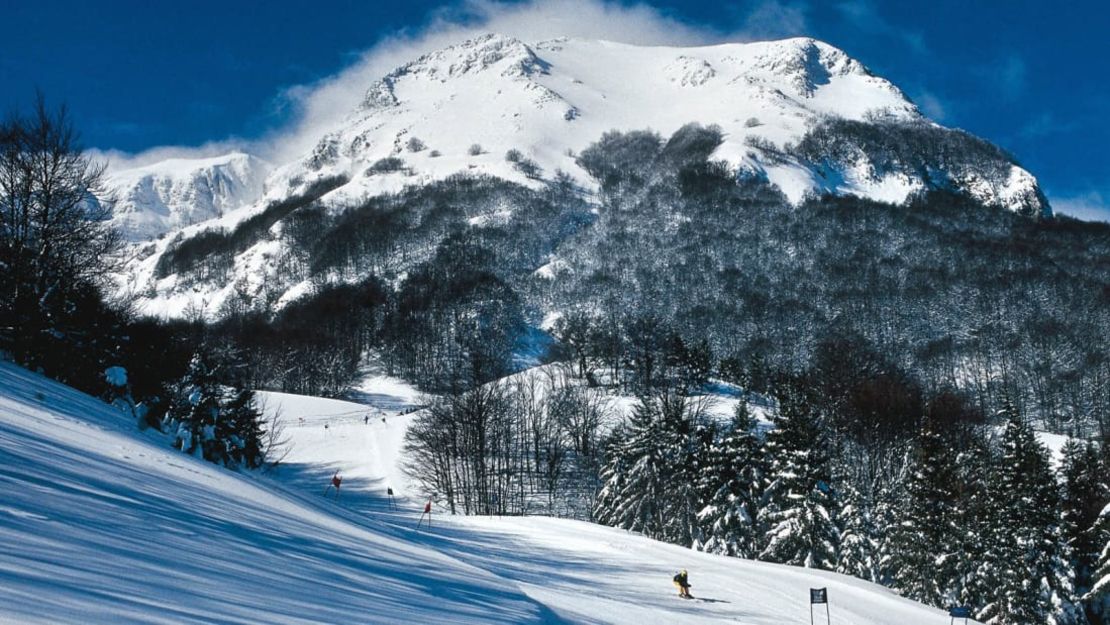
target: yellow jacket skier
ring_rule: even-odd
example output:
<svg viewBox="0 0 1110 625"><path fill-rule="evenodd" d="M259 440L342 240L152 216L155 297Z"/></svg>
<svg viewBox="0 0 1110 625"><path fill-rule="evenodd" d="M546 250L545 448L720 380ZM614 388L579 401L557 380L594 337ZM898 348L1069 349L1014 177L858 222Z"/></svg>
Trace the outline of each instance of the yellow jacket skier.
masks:
<svg viewBox="0 0 1110 625"><path fill-rule="evenodd" d="M693 598L689 591L690 585L688 579L688 573L686 569L684 569L674 576L673 581L675 585L679 590L679 596L685 598Z"/></svg>

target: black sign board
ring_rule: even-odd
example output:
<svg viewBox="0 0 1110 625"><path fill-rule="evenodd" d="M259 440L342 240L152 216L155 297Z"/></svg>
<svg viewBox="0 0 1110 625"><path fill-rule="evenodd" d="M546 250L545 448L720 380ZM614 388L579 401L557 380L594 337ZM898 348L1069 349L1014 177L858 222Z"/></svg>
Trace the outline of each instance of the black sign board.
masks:
<svg viewBox="0 0 1110 625"><path fill-rule="evenodd" d="M949 611L950 617L957 618L971 618L971 608L967 607L951 607Z"/></svg>
<svg viewBox="0 0 1110 625"><path fill-rule="evenodd" d="M810 600L811 604L828 604L827 593L827 588L820 588L818 589L810 589Z"/></svg>

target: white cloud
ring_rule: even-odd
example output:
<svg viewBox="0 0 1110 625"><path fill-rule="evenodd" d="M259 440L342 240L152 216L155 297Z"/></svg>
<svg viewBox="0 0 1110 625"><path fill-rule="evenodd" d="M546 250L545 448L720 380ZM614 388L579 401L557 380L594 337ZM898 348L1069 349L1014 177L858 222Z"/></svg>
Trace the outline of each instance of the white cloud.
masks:
<svg viewBox="0 0 1110 625"><path fill-rule="evenodd" d="M743 21L741 31L749 38L777 38L803 35L809 31L808 22L808 5L801 2L789 2L785 3L769 0L755 5Z"/></svg>
<svg viewBox="0 0 1110 625"><path fill-rule="evenodd" d="M916 92L912 96L913 100L924 114L931 119L938 122L944 122L948 114L946 106L941 99L930 91L922 89Z"/></svg>
<svg viewBox="0 0 1110 625"><path fill-rule="evenodd" d="M1023 94L1027 87L1027 67L1025 61L1016 53L978 67L975 74L988 83L993 84L999 96L1006 100L1014 100Z"/></svg>
<svg viewBox="0 0 1110 625"><path fill-rule="evenodd" d="M1055 213L1067 215L1081 220L1110 222L1110 197L1106 197L1100 192L1094 190L1084 193L1068 197L1048 198Z"/></svg>
<svg viewBox="0 0 1110 625"><path fill-rule="evenodd" d="M210 142L200 146L185 147L181 146L161 146L133 154L115 150L108 150L90 149L86 151L95 161L108 163L109 172L118 171L141 167L169 159L182 158L203 158L223 155L235 151L251 152L256 146L252 142L236 139Z"/></svg>
<svg viewBox="0 0 1110 625"><path fill-rule="evenodd" d="M864 32L886 36L899 40L911 50L920 54L927 54L928 50L923 37L921 33L904 29L893 24L883 17L877 7L869 0L849 0L835 5L836 9L847 22Z"/></svg>
<svg viewBox="0 0 1110 625"><path fill-rule="evenodd" d="M273 103L274 108L293 121L263 137L252 141L230 140L214 142L197 148L158 148L135 155L107 154L120 162L111 169L144 164L168 157L209 156L221 150L242 149L281 164L309 150L320 137L344 119L358 104L369 87L389 71L424 54L489 31L509 35L529 42L564 36L607 40L644 45L699 45L798 34L805 29L806 4L772 0L750 5L738 16L740 27L730 32L685 23L651 6L603 0L534 0L510 3L500 0L465 0L434 11L422 28L403 31L383 39L356 56L357 60L341 72L311 84L291 86L280 91Z"/></svg>

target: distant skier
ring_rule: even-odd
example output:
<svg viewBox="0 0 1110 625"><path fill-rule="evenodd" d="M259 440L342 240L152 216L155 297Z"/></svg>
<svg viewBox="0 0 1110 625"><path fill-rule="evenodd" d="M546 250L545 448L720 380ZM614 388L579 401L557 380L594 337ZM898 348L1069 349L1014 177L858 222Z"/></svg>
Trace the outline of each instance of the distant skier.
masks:
<svg viewBox="0 0 1110 625"><path fill-rule="evenodd" d="M679 596L683 598L693 599L693 598L689 591L690 587L691 587L688 580L688 573L685 568L674 576L673 581L675 585L679 590Z"/></svg>
<svg viewBox="0 0 1110 625"><path fill-rule="evenodd" d="M364 424L368 425L369 415L370 414L368 414L364 416Z"/></svg>

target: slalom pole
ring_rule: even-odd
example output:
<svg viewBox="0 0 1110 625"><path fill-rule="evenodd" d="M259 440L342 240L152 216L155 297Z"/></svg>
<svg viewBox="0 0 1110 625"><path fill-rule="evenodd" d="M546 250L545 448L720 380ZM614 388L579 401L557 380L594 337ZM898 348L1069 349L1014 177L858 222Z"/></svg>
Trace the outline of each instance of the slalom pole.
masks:
<svg viewBox="0 0 1110 625"><path fill-rule="evenodd" d="M325 490L324 495L326 497L331 488L334 487L337 492L336 500L338 500L340 493L340 487L342 478L338 476L338 471L336 471Z"/></svg>
<svg viewBox="0 0 1110 625"><path fill-rule="evenodd" d="M432 524L431 519L431 499L426 504L417 524L416 529L420 529L419 528L423 521L425 516L427 516L428 522L428 527L430 528Z"/></svg>

